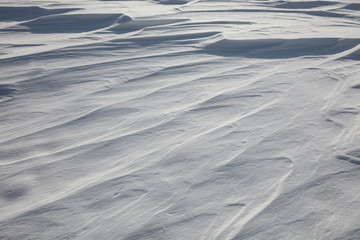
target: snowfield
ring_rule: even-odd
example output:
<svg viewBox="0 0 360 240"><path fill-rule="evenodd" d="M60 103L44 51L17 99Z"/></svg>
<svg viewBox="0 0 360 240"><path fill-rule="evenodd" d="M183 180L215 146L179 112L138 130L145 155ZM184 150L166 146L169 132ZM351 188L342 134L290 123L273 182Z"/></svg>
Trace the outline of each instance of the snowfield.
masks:
<svg viewBox="0 0 360 240"><path fill-rule="evenodd" d="M27 239L46 240L59 239L134 240L143 239L179 240L227 240L359 240L360 235L360 4L358 0L311 1L303 0L143 0L136 1L98 0L16 0L1 0L0 8L0 239Z"/></svg>

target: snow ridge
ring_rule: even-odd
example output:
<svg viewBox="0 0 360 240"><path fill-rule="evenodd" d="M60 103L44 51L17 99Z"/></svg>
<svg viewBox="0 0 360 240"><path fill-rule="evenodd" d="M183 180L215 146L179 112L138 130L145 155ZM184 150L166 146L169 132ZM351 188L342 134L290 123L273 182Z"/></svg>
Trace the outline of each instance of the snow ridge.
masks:
<svg viewBox="0 0 360 240"><path fill-rule="evenodd" d="M92 1L42 0L41 1L1 1L0 10L0 239L216 239L295 239L324 239L329 240L358 239L360 214L359 207L360 156L359 93L360 26L359 4L354 0L319 1L199 0L156 0L128 1L106 0Z"/></svg>

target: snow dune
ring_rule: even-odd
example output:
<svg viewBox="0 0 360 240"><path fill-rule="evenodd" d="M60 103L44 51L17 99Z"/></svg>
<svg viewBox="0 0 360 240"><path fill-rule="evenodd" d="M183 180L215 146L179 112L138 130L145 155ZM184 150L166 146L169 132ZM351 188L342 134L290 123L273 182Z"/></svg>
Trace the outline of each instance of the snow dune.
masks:
<svg viewBox="0 0 360 240"><path fill-rule="evenodd" d="M93 1L41 0L32 2L22 1L2 1L0 8L0 239L300 239L324 239L329 240L360 239L360 196L358 185L360 178L360 94L359 63L360 55L359 4L354 0L323 1L195 0L123 1L109 0Z"/></svg>
<svg viewBox="0 0 360 240"><path fill-rule="evenodd" d="M122 14L67 14L65 15L57 15L41 17L31 21L23 23L22 25L28 27L30 32L41 33L56 33L86 32L103 28L108 26L114 23Z"/></svg>
<svg viewBox="0 0 360 240"><path fill-rule="evenodd" d="M210 53L224 55L240 55L246 53L248 57L286 58L310 55L326 55L339 53L343 53L350 50L350 53L343 57L350 57L347 55L354 53L357 50L360 43L360 39L353 39L321 38L309 38L311 39L302 38L300 39L261 39L239 40L235 40L223 39L217 42L208 45L205 49ZM351 50L355 48L355 51Z"/></svg>

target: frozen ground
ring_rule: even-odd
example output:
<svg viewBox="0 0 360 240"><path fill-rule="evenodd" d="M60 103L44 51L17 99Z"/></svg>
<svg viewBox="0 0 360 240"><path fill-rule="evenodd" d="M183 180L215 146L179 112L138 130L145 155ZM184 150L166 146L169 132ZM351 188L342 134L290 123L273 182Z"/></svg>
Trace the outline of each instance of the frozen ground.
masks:
<svg viewBox="0 0 360 240"><path fill-rule="evenodd" d="M356 0L313 1L239 0L188 1L184 0L127 1L66 0L1 0L0 12L0 239L127 239L176 239L324 240L360 240L360 61L360 3Z"/></svg>

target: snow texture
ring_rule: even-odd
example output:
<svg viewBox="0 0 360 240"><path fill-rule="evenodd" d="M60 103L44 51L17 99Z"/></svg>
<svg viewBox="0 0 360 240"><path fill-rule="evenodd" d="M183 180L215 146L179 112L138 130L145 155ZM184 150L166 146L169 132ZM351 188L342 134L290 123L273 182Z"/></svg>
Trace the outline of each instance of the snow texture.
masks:
<svg viewBox="0 0 360 240"><path fill-rule="evenodd" d="M353 240L360 239L360 21L360 5L357 0L312 1L274 0L148 0L129 1L105 0L35 0L1 0L0 8L0 239L73 239L136 240L140 239L289 240Z"/></svg>

